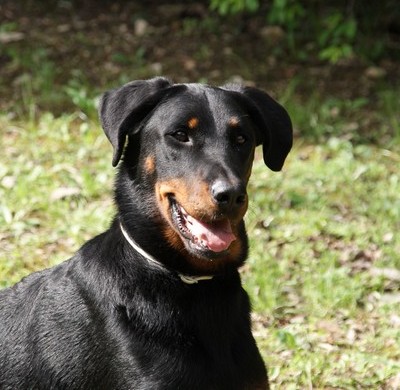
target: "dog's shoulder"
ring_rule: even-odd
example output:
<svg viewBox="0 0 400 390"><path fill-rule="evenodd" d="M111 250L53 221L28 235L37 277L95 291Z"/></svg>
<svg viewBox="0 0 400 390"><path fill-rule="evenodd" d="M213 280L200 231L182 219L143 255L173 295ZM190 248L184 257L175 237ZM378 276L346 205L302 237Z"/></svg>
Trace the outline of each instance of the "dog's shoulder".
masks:
<svg viewBox="0 0 400 390"><path fill-rule="evenodd" d="M0 332L7 323L13 324L17 323L19 330L28 324L32 319L54 310L59 307L62 312L63 303L69 300L71 294L73 295L77 289L77 286L73 276L69 275L71 269L74 269L74 264L77 260L73 258L54 267L33 273L23 279L13 286L0 291L0 317L1 319Z"/></svg>

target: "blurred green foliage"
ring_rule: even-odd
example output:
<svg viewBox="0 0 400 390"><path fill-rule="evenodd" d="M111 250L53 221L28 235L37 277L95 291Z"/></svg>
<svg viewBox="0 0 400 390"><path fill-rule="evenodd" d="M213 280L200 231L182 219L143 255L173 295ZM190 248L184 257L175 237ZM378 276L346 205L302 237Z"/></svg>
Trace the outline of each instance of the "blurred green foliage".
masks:
<svg viewBox="0 0 400 390"><path fill-rule="evenodd" d="M347 1L337 0L322 3L317 1L295 0L273 0L265 3L259 0L210 0L210 7L223 15L245 13L265 12L267 24L281 26L286 33L286 43L288 51L302 59L315 54L319 59L333 63L355 55L360 55L370 60L376 61L389 51L393 56L400 57L398 50L392 50L391 34L397 35L400 29L400 8L397 1L389 0L378 2Z"/></svg>

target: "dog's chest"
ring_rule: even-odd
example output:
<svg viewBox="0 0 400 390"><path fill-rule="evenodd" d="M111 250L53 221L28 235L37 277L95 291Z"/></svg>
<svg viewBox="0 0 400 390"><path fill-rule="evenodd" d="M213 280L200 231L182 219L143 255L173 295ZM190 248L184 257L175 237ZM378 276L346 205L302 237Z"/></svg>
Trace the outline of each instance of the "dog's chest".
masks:
<svg viewBox="0 0 400 390"><path fill-rule="evenodd" d="M166 377L173 384L172 388L210 389L217 388L244 388L235 386L241 381L240 374L241 367L246 364L243 360L246 355L247 343L251 335L248 319L247 295L239 288L236 292L227 296L222 292L218 295L209 296L203 291L173 300L159 298L150 300L137 299L134 305L123 313L125 326L125 340L129 340L129 348L123 347L124 353L129 353L133 371L152 385L152 389L165 388Z"/></svg>

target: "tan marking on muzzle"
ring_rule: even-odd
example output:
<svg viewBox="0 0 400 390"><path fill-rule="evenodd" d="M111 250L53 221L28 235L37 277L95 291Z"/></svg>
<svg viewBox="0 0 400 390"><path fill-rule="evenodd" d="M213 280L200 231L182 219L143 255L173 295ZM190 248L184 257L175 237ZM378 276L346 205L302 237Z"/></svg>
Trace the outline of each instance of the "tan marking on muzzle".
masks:
<svg viewBox="0 0 400 390"><path fill-rule="evenodd" d="M233 241L227 251L226 255L214 261L199 258L187 252L186 248L179 233L175 229L174 223L171 219L171 214L169 197L173 196L178 204L186 210L193 217L200 220L209 221L214 217L217 212L217 207L212 199L208 185L203 182L192 183L187 182L182 179L172 179L167 181L161 181L157 182L155 187L157 201L162 215L165 221L163 228L163 235L172 248L176 249L184 255L188 263L196 271L208 274L214 274L221 271L229 264L236 264L242 253L243 249L243 244L240 239L237 224L242 218L245 212L245 207L238 217L238 222L231 221L233 232L238 239Z"/></svg>
<svg viewBox="0 0 400 390"><path fill-rule="evenodd" d="M197 219L211 219L217 210L216 205L212 200L208 184L203 182L198 182L190 183L182 179L172 179L167 181L160 181L156 183L156 189L157 199L165 216L169 219L169 197L173 196L179 205L181 205L186 211L188 213Z"/></svg>

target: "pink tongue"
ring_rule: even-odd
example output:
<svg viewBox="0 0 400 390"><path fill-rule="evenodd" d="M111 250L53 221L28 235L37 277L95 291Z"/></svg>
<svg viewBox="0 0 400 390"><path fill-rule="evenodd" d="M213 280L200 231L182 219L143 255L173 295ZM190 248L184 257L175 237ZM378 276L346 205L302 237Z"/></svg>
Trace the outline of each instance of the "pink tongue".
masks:
<svg viewBox="0 0 400 390"><path fill-rule="evenodd" d="M214 252L220 252L227 249L230 245L236 238L232 231L230 223L228 220L216 222L213 225L207 224L197 220L189 215L186 215L187 227L191 233L199 242L203 242L208 248Z"/></svg>

